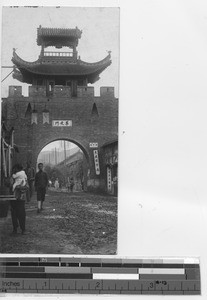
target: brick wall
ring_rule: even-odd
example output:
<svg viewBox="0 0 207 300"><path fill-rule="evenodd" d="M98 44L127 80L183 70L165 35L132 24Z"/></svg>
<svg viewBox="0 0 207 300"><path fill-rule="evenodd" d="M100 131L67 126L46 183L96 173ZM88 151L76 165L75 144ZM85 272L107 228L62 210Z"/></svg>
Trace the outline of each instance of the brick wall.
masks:
<svg viewBox="0 0 207 300"><path fill-rule="evenodd" d="M97 182L100 181L100 185L103 186L102 171L100 175L96 175L94 166L93 149L89 147L89 143L94 142L98 143L99 149L105 143L113 140L117 138L118 130L118 101L114 96L114 89L110 87L101 88L101 97L94 97L94 87L79 87L77 97L71 97L70 87L55 87L53 96L48 98L45 93L46 91L44 87L37 88L33 86L29 87L29 97L23 97L21 93L21 87L9 87L9 88L9 97L3 100L3 109L7 122L7 126L14 127L15 133L15 144L18 146L19 152L16 159L26 165L27 160L31 160L33 165L36 165L38 155L43 148L47 144L56 140L65 139L75 143L81 148L85 155L90 169L89 186L95 181L95 186L98 186ZM72 121L72 127L52 127L52 120L68 120ZM49 112L49 124L43 124L43 110L46 108ZM37 124L31 124L31 114L34 107L37 112ZM99 152L100 166L101 170L104 169L103 162L102 151ZM29 103L31 106L31 110L29 113L27 110ZM92 113L94 105L96 114Z"/></svg>

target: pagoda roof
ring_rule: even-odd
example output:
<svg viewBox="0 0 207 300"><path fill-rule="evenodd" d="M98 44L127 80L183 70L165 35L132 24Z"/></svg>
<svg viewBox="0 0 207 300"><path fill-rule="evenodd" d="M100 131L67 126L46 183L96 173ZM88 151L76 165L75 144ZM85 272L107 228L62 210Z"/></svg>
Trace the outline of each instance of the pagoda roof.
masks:
<svg viewBox="0 0 207 300"><path fill-rule="evenodd" d="M60 58L56 59L48 57L44 57L44 59L40 58L36 61L30 62L25 61L18 56L14 50L12 61L15 66L15 71L13 77L23 82L32 83L33 78L41 77L54 77L77 78L87 78L89 83L93 83L99 79L99 74L111 64L111 57L110 52L103 60L93 63L85 62L79 59L74 59L69 57L64 59Z"/></svg>
<svg viewBox="0 0 207 300"><path fill-rule="evenodd" d="M39 46L44 45L45 47L52 46L56 46L60 47L65 46L72 47L73 45L77 46L78 42L78 39L82 38L81 37L82 31L77 28L77 27L72 29L68 28L52 28L42 27L40 25L38 29L37 27L37 45Z"/></svg>

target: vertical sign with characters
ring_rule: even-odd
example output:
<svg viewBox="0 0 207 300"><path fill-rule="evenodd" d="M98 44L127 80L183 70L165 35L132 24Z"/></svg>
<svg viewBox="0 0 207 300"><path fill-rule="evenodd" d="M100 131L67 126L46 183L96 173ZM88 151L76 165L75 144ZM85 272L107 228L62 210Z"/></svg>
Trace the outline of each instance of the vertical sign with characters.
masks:
<svg viewBox="0 0 207 300"><path fill-rule="evenodd" d="M107 189L110 193L112 189L112 181L111 172L111 168L107 167Z"/></svg>
<svg viewBox="0 0 207 300"><path fill-rule="evenodd" d="M93 150L94 156L95 169L96 175L100 175L100 168L99 163L98 150Z"/></svg>

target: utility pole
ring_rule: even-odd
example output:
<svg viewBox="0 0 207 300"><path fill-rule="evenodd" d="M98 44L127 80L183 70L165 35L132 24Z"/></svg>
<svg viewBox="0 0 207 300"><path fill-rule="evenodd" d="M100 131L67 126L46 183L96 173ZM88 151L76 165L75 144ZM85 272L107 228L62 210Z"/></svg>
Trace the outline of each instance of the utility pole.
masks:
<svg viewBox="0 0 207 300"><path fill-rule="evenodd" d="M57 157L56 146L55 149L55 165L57 165Z"/></svg>
<svg viewBox="0 0 207 300"><path fill-rule="evenodd" d="M66 160L67 156L66 149L66 142L64 139L63 143L64 147L64 178L65 184L68 180L67 179L67 173Z"/></svg>
<svg viewBox="0 0 207 300"><path fill-rule="evenodd" d="M64 139L64 163L66 166L66 155L67 157L66 150L66 141Z"/></svg>
<svg viewBox="0 0 207 300"><path fill-rule="evenodd" d="M68 157L70 157L70 142L68 142L68 151L69 149L68 153Z"/></svg>

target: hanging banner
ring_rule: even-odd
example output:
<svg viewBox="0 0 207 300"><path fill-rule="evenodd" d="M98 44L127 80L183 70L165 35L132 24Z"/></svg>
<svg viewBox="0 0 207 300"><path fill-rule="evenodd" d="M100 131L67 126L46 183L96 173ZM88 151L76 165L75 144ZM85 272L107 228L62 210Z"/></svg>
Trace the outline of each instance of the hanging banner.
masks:
<svg viewBox="0 0 207 300"><path fill-rule="evenodd" d="M49 112L43 112L43 124L48 123L49 125Z"/></svg>
<svg viewBox="0 0 207 300"><path fill-rule="evenodd" d="M31 114L31 124L33 124L33 123L37 124L37 113L32 112L34 113Z"/></svg>
<svg viewBox="0 0 207 300"><path fill-rule="evenodd" d="M99 163L98 150L93 150L94 156L95 169L96 175L100 175L100 168Z"/></svg>
<svg viewBox="0 0 207 300"><path fill-rule="evenodd" d="M3 171L6 178L7 176L7 170L6 159L5 152L4 141L2 138L2 161Z"/></svg>
<svg viewBox="0 0 207 300"><path fill-rule="evenodd" d="M8 175L10 178L11 175L11 170L12 172L11 168L12 170L11 159L12 154L11 150L11 147L9 144L8 151Z"/></svg>

